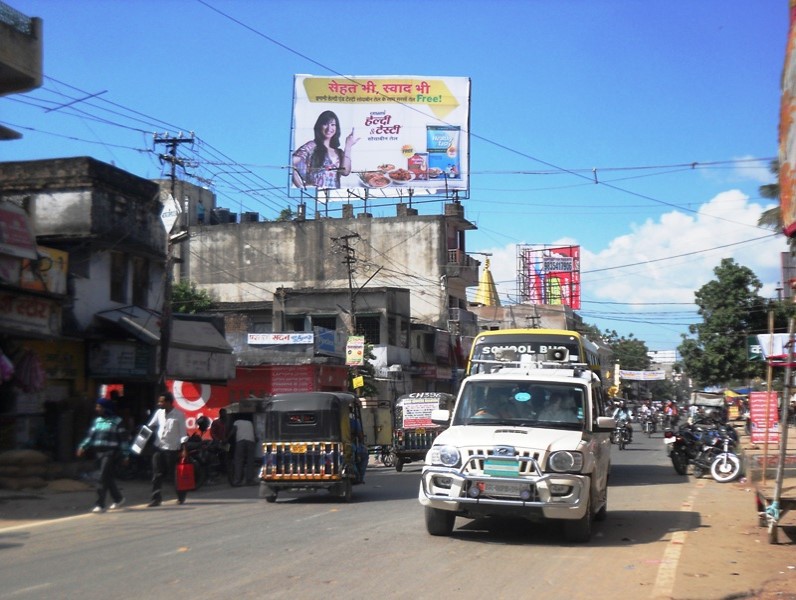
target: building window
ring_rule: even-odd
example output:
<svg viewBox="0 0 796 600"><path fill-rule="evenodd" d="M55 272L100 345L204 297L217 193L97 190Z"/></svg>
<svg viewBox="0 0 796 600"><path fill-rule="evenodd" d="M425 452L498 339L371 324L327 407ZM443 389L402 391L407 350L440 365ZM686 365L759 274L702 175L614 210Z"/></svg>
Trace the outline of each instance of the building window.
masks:
<svg viewBox="0 0 796 600"><path fill-rule="evenodd" d="M133 275L132 294L133 298L132 301L134 305L146 308L148 307L148 294L150 285L149 272L149 261L141 257L133 257L132 262Z"/></svg>
<svg viewBox="0 0 796 600"><path fill-rule="evenodd" d="M252 333L272 333L272 322L269 320L253 320L252 325Z"/></svg>
<svg viewBox="0 0 796 600"><path fill-rule="evenodd" d="M127 260L125 254L118 252L111 252L110 293L110 300L121 303L127 303L127 292L126 288L127 278Z"/></svg>
<svg viewBox="0 0 796 600"><path fill-rule="evenodd" d="M378 316L356 316L356 328L357 334L365 337L365 344L380 345L380 322Z"/></svg>
<svg viewBox="0 0 796 600"><path fill-rule="evenodd" d="M291 316L286 319L287 329L288 332L302 332L306 330L304 328L305 324L305 316Z"/></svg>
<svg viewBox="0 0 796 600"><path fill-rule="evenodd" d="M335 316L326 317L314 316L312 318L312 323L313 327L319 327L331 330L337 330L337 320Z"/></svg>

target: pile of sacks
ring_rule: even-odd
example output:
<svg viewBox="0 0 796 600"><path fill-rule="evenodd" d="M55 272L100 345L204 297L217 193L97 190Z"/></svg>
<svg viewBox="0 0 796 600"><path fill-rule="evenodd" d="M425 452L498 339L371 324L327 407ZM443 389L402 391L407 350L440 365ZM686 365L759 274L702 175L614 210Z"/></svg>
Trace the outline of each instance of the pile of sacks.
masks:
<svg viewBox="0 0 796 600"><path fill-rule="evenodd" d="M46 488L51 491L76 491L73 489L77 484L83 488L86 484L68 478L64 479L64 466L53 462L47 454L34 450L11 450L0 453L0 489L15 490L42 490Z"/></svg>

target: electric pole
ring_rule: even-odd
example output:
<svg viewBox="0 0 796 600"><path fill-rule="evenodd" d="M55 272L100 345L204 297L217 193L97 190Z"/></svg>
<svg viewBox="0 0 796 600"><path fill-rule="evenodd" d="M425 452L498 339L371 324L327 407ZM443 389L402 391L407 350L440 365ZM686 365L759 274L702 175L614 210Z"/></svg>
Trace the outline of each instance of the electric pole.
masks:
<svg viewBox="0 0 796 600"><path fill-rule="evenodd" d="M356 252L354 248L350 246L349 239L357 239L361 236L355 233L331 239L332 241L340 245L344 253L343 262L347 269L348 282L349 286L349 305L350 311L348 320L349 324L348 328L350 335L356 335L355 298L356 294L353 285L353 277L356 261Z"/></svg>
<svg viewBox="0 0 796 600"><path fill-rule="evenodd" d="M160 369L158 383L158 394L167 390L165 384L172 327L172 310L173 266L174 262L173 251L174 242L172 233L167 230L167 252L163 278L163 301L161 314L160 335L160 359L159 363ZM176 138L166 134L154 134L153 141L155 145L161 144L167 146L168 153L159 155L161 163L170 163L171 196L178 207L182 204L176 200L176 170L178 166L185 168L186 161L177 157L177 149L181 144L194 142L193 132L189 137L183 137L182 132Z"/></svg>

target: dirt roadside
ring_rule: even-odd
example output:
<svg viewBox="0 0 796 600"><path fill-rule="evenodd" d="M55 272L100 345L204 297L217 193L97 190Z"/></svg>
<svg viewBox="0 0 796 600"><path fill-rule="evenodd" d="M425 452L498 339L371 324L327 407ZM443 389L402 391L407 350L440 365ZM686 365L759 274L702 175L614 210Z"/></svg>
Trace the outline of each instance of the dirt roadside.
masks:
<svg viewBox="0 0 796 600"><path fill-rule="evenodd" d="M693 485L698 487L691 509L700 515L700 522L694 530L689 532L681 550L672 597L681 600L699 600L747 598L765 600L796 600L796 511L784 514L781 519L777 545L768 543L767 528L761 526L757 508L755 483L747 472L744 478L732 483L720 484L710 478L696 479L689 475ZM751 464L763 449L752 446L748 437L742 436L740 442L746 464ZM788 454L796 453L796 429L792 425L789 429Z"/></svg>

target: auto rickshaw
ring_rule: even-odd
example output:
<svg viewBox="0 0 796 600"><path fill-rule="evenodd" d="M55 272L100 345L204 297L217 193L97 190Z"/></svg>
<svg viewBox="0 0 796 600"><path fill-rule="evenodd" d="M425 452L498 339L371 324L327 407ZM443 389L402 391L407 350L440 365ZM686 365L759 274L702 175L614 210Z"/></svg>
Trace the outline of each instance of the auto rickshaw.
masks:
<svg viewBox="0 0 796 600"><path fill-rule="evenodd" d="M396 403L394 416L392 454L393 465L397 472L402 472L404 464L419 460L423 460L427 451L432 446L434 439L445 429L431 421L431 411L438 409L452 410L456 399L452 394L437 392L419 392L401 396Z"/></svg>
<svg viewBox="0 0 796 600"><path fill-rule="evenodd" d="M357 453L363 449L367 458L367 448L357 440L357 426L361 432L361 408L355 396L340 392L300 392L277 394L265 401L264 410L265 419L262 466L260 474L260 496L270 503L275 502L280 492L315 492L324 489L347 502L351 500L353 484L360 479L357 470Z"/></svg>

